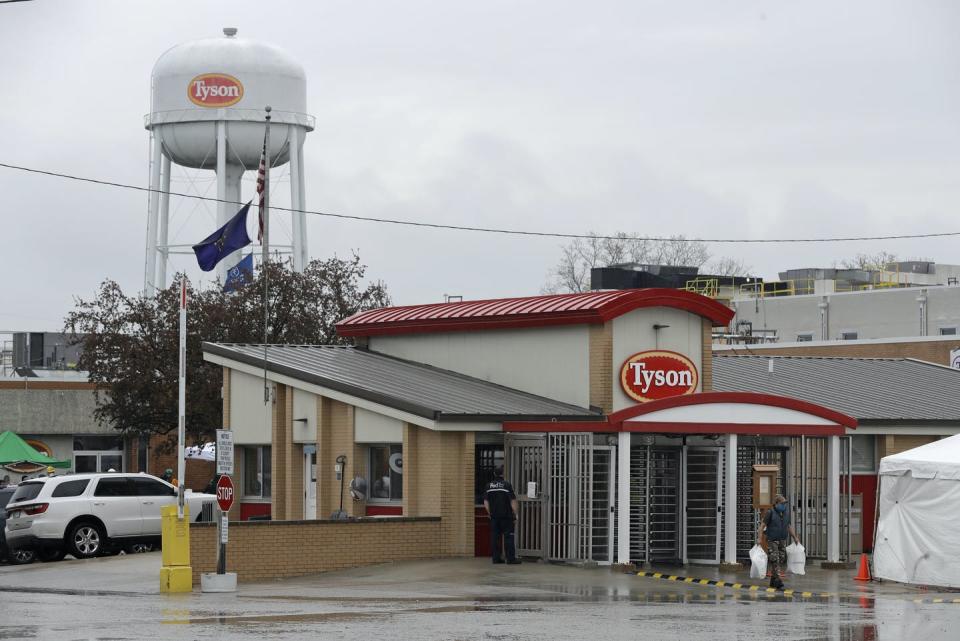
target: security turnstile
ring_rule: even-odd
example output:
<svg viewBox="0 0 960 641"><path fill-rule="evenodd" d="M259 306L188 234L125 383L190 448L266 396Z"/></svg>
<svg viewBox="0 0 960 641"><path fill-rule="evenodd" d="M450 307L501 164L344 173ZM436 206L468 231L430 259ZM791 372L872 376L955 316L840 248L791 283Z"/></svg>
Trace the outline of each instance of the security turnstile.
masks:
<svg viewBox="0 0 960 641"><path fill-rule="evenodd" d="M615 551L616 461L615 447L595 443L597 436L591 433L554 433L548 434L508 434L505 439L506 473L518 496L519 510L516 538L518 554L560 561L594 561L600 563L612 563Z"/></svg>

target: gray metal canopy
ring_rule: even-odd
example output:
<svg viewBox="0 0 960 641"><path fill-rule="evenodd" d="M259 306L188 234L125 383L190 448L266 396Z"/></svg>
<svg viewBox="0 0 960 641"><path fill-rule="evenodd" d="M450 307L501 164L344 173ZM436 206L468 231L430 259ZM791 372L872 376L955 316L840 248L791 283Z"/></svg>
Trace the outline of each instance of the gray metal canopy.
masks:
<svg viewBox="0 0 960 641"><path fill-rule="evenodd" d="M747 391L783 395L819 404L856 418L861 422L960 422L960 370L920 360L900 358L856 358L773 356L734 356L718 355L713 358L713 386L715 391Z"/></svg>
<svg viewBox="0 0 960 641"><path fill-rule="evenodd" d="M602 413L445 370L349 346L270 345L268 351L267 370L421 416L437 420L602 420ZM203 343L203 352L257 367L264 367L264 349L263 345Z"/></svg>

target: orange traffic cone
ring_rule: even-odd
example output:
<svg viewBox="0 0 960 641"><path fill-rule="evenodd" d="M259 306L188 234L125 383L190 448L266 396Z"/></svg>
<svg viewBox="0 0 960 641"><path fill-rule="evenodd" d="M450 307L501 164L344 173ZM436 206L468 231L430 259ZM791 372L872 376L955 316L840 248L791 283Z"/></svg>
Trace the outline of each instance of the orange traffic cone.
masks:
<svg viewBox="0 0 960 641"><path fill-rule="evenodd" d="M861 555L858 573L856 577L853 578L858 581L871 581L872 579L867 558L865 553L862 553Z"/></svg>

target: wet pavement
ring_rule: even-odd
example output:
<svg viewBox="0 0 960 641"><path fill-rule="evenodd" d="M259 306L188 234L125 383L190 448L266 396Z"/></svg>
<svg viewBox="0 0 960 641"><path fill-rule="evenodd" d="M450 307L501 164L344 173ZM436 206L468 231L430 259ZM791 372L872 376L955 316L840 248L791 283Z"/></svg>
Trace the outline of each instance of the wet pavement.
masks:
<svg viewBox="0 0 960 641"><path fill-rule="evenodd" d="M390 564L272 582L240 585L236 594L159 595L159 553L139 555L0 568L0 639L111 639L412 639L543 640L570 639L748 639L930 640L960 638L960 604L951 603L960 593L938 593L896 584L856 583L852 571L827 571L811 568L806 576L788 578L789 595L750 589L747 574L722 574L712 567L664 568L661 578L614 573L607 569L528 563L518 566L493 566L482 558ZM668 577L676 575L723 581L725 585L702 585Z"/></svg>

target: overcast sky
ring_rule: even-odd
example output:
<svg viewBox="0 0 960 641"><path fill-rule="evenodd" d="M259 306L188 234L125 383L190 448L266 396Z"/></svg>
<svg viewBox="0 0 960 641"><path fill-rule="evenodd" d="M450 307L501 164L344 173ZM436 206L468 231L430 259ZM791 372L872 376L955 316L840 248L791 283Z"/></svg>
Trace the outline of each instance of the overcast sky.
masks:
<svg viewBox="0 0 960 641"><path fill-rule="evenodd" d="M307 209L478 226L559 231L758 238L960 231L960 3L927 1L544 1L490 0L479 3L432 1L203 2L36 1L0 5L0 162L142 185L147 185L149 81L155 59L176 43L220 35L223 26L237 26L240 36L279 44L303 63L308 76L308 108L318 125L305 142ZM75 296L89 297L107 277L133 292L143 284L147 195L0 169L0 329L58 329ZM373 278L385 280L397 305L441 301L444 293L476 298L537 294L558 258L561 241L342 222L310 216L307 227L312 258L358 251ZM937 240L777 246L711 245L712 254L740 257L760 276L775 278L779 269L830 265L835 259L880 250L960 264L959 237ZM173 199L172 243L195 243L216 228L210 207ZM175 173L174 190L206 189L213 174ZM198 282L203 276L190 256L173 262Z"/></svg>

